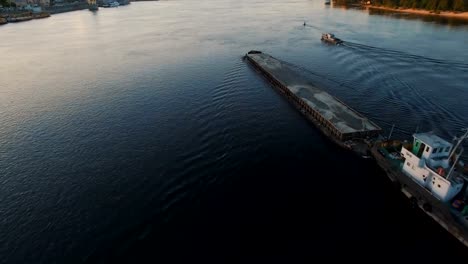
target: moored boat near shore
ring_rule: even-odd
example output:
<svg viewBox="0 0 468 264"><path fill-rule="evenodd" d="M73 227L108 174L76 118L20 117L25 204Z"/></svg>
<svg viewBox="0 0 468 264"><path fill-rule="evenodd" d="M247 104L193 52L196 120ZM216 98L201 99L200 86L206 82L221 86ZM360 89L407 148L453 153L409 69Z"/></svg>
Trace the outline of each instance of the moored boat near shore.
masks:
<svg viewBox="0 0 468 264"><path fill-rule="evenodd" d="M33 15L32 15L34 19L40 19L50 17L50 13L46 12L42 12L40 13L33 13Z"/></svg>
<svg viewBox="0 0 468 264"><path fill-rule="evenodd" d="M31 15L21 15L17 16L11 16L7 18L7 21L11 23L19 22L28 21L33 19L33 16Z"/></svg>

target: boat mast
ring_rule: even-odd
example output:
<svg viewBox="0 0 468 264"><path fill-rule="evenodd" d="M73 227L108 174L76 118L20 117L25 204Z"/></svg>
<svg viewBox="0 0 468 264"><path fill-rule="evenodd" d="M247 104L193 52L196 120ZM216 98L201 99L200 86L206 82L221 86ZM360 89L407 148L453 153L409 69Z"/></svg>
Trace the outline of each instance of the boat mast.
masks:
<svg viewBox="0 0 468 264"><path fill-rule="evenodd" d="M456 145L453 149L449 157L449 161L455 154L457 149L464 140L465 139L468 137L468 128L466 129L462 129L467 131L465 133L462 137L460 137ZM457 156L454 162L451 167L446 179L450 181L451 175L463 151L463 147L462 147L460 152Z"/></svg>
<svg viewBox="0 0 468 264"><path fill-rule="evenodd" d="M394 129L395 124L393 124L390 132L388 138L389 141L390 139Z"/></svg>
<svg viewBox="0 0 468 264"><path fill-rule="evenodd" d="M456 151L456 150L460 145L463 141L465 139L468 137L468 128L464 128L466 129L461 129L463 130L461 131L466 130L465 134L461 137L459 139L456 145L452 150L450 155L449 156L449 160L450 160Z"/></svg>

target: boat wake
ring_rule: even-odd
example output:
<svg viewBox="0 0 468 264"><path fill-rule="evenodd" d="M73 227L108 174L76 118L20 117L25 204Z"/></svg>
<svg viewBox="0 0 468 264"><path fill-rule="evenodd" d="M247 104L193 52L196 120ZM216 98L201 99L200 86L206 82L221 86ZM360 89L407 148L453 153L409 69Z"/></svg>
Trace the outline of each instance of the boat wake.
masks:
<svg viewBox="0 0 468 264"><path fill-rule="evenodd" d="M346 49L342 49L334 55L352 76L350 86L359 85L359 90L367 101L365 105L371 116L375 113L375 109L391 107L390 111L381 111L373 117L388 126L395 122L395 116L406 116L405 123L400 124L401 131L413 133L417 130L434 130L448 137L468 122L465 116L460 114L466 112L466 107L457 98L468 96L468 92L460 88L462 84L468 82L468 78L465 73L468 68L468 64L456 62L440 60L393 50L380 48L349 42L345 42Z"/></svg>
<svg viewBox="0 0 468 264"><path fill-rule="evenodd" d="M462 114L468 111L467 106L458 99L468 97L468 91L462 87L468 80L466 73L468 64L460 62L445 60L441 60L394 50L344 41L343 48L327 49L335 63L331 69L315 69L311 70L308 64L297 65L282 61L286 64L309 76L315 82L331 93L344 100L349 105L378 123L386 132L395 124L395 136L401 135L405 137L417 131L428 131L433 130L449 139L468 122L467 117ZM394 118L404 116L404 119Z"/></svg>
<svg viewBox="0 0 468 264"><path fill-rule="evenodd" d="M419 55L417 55L401 51L371 46L353 42L345 41L344 45L350 48L353 48L360 51L364 51L371 55L377 55L381 56L383 54L394 56L406 60L410 60L417 63L430 63L435 65L444 66L448 66L466 70L468 68L468 64L463 62L444 60L436 59Z"/></svg>

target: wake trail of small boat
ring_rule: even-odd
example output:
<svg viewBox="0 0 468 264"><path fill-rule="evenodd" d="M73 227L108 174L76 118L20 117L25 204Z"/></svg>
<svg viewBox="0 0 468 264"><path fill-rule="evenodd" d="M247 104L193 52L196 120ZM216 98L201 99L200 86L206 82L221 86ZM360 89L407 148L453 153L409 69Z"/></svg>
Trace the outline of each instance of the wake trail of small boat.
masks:
<svg viewBox="0 0 468 264"><path fill-rule="evenodd" d="M319 30L323 30L321 28L311 25L305 24L304 27L308 27L313 28Z"/></svg>
<svg viewBox="0 0 468 264"><path fill-rule="evenodd" d="M421 129L431 129L438 126L442 121L446 121L450 126L463 122L464 117L448 109L440 102L431 98L424 94L416 87L399 78L398 74L393 71L393 67L389 68L385 71L380 67L375 67L376 72L373 76L376 78L362 80L357 74L358 80L366 82L361 87L370 87L369 101L365 106L363 110L368 110L373 107L379 107L379 103L374 105L375 102L382 100L388 105L393 105L393 114L411 114L411 120L418 120L426 125ZM386 122L392 122L393 117L380 115L381 118L374 116L371 111L367 113L378 121L386 120ZM378 58L373 56L369 59L379 60L387 57L397 61L402 59L398 57L382 54ZM420 105L430 106L431 111L423 111ZM405 132L412 130L411 124L400 124L406 126ZM352 68L362 68L362 66L357 67L355 62ZM359 89L360 92L366 93L365 90ZM376 95L384 96L379 98L375 98ZM378 88L381 92L377 92L374 88ZM439 132L444 133L447 131L442 131L438 128ZM372 63L374 66L379 64ZM360 61L356 59L353 61Z"/></svg>
<svg viewBox="0 0 468 264"><path fill-rule="evenodd" d="M423 103L426 105L431 105L435 109L437 109L440 114L456 122L464 119L459 115L450 111L435 100L431 100L430 98L426 98L417 88L410 85L404 81L399 78L396 74L389 72L385 74L387 79L396 84L395 88L400 87L399 89L402 89L407 92L410 92L420 99L419 103ZM408 57L402 52L387 50L389 51L386 55L393 55L388 57L393 59L400 60ZM381 56L377 57L371 56L376 60L386 59L385 58L385 54L378 54ZM372 49L381 53L379 48L358 44L357 46L361 45L362 46L369 47ZM413 107L418 103L414 102L407 102ZM398 53L402 57L395 58L394 53ZM353 45L347 47L355 48ZM366 51L366 55L370 54ZM412 68L407 70L412 70ZM453 67L450 68L453 69Z"/></svg>
<svg viewBox="0 0 468 264"><path fill-rule="evenodd" d="M346 41L342 45L352 48L356 48L362 50L374 52L378 52L379 54L383 54L383 53L404 58L409 58L421 61L425 61L434 64L443 66L448 65L446 66L457 67L463 69L468 69L468 64L460 62L445 60L441 60L423 56L419 55L412 54L401 51L384 48L377 47Z"/></svg>
<svg viewBox="0 0 468 264"><path fill-rule="evenodd" d="M344 87L354 92L340 91L341 95L351 100L350 104L357 99L353 97L367 97L367 103L361 106L360 110L366 112L380 124L389 128L393 125L399 126L393 133L408 136L415 132L418 126L421 130L431 130L435 128L442 134L448 134L448 131L441 131L439 124L445 121L449 127L454 127L458 124L463 123L464 117L459 115L445 107L442 103L428 96L411 84L400 78L393 70L394 67L398 68L398 66L391 67L388 71L371 61L381 58L389 58L391 65L393 60L397 61L401 61L408 56L405 53L391 50L382 52L379 48L371 47L374 54L380 53L380 57L372 56L368 57L362 54L364 47L344 44L350 48L347 53L353 53L357 51L355 55L367 57L359 59L355 58L343 64L353 67L347 69L367 69L354 76L353 80L343 82L329 76L312 71L302 66L280 60L281 62L299 71L304 74L319 77L314 79L324 80L336 84L335 88ZM395 106L387 115L375 115L372 111L372 107L380 107L382 103ZM410 116L409 120L413 120L415 122L399 123L394 123L394 115L399 115L404 114ZM431 108L431 111L424 111L423 105ZM352 54L348 54L337 61L341 61ZM448 62L435 60L439 64ZM416 58L420 58L416 54Z"/></svg>

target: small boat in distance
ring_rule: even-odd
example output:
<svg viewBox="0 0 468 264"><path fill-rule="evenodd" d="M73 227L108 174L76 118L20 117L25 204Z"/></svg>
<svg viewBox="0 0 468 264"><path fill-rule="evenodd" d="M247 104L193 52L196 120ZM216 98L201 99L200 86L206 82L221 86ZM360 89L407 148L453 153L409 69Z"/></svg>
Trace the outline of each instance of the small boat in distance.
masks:
<svg viewBox="0 0 468 264"><path fill-rule="evenodd" d="M325 5L330 5L330 2L332 1L328 0L325 0Z"/></svg>
<svg viewBox="0 0 468 264"><path fill-rule="evenodd" d="M105 8L112 7L117 7L121 4L119 2L115 1L111 2L108 2L103 4L102 7L107 7Z"/></svg>
<svg viewBox="0 0 468 264"><path fill-rule="evenodd" d="M342 43L344 42L340 39L335 37L334 34L329 33L326 33L322 34L321 40L332 44L338 45Z"/></svg>

